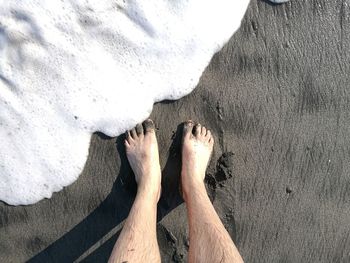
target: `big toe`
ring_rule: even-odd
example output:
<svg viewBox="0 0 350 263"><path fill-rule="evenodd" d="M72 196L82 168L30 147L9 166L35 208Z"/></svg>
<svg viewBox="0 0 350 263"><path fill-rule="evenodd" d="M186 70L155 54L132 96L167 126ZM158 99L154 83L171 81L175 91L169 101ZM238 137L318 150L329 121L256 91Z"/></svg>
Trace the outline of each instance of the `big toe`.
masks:
<svg viewBox="0 0 350 263"><path fill-rule="evenodd" d="M183 128L183 138L184 140L190 138L190 137L192 134L193 129L194 125L194 122L191 120L189 120L185 122Z"/></svg>
<svg viewBox="0 0 350 263"><path fill-rule="evenodd" d="M150 119L147 119L147 120L143 122L143 126L145 133L150 132L154 132L155 130L155 126L154 122Z"/></svg>

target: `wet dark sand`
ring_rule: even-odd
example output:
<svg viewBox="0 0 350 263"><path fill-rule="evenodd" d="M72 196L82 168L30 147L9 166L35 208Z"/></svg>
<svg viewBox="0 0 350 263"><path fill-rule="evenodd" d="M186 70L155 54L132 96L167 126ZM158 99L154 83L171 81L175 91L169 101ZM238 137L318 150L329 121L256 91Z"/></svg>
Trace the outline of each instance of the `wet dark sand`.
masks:
<svg viewBox="0 0 350 263"><path fill-rule="evenodd" d="M176 102L166 102L155 105L152 115L159 129L158 134L162 166L164 170L163 196L159 206L158 240L164 262L185 262L188 246L185 208L178 194L177 178L180 164L178 149L177 125L189 118L207 125L216 136L215 150L207 175L208 188L215 207L242 254L246 262L350 262L350 57L350 4L345 0L292 0L289 4L275 6L262 1L252 0L240 30L213 60L205 72L196 90L188 96ZM27 207L13 207L0 203L0 262L71 262L76 260L86 262L102 262L106 261L132 203L134 184L130 179L131 173L123 151L122 136L114 140L97 134L92 139L89 158L84 171L77 182L56 194L52 198Z"/></svg>

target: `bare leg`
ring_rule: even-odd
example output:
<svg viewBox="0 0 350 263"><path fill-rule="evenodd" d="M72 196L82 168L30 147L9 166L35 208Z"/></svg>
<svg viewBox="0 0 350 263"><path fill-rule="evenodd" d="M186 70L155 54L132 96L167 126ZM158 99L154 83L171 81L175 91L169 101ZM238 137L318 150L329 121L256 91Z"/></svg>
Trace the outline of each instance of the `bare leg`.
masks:
<svg viewBox="0 0 350 263"><path fill-rule="evenodd" d="M214 140L209 130L199 125L194 125L190 120L185 124L183 138L182 161L182 168L181 175L183 196L186 203L189 222L189 237L190 241L189 252L189 262L226 262L230 263L239 262L244 262L233 242L214 209L208 197L204 183L205 172L213 148ZM191 134L194 128L195 135Z"/></svg>
<svg viewBox="0 0 350 263"><path fill-rule="evenodd" d="M130 164L134 172L138 187L137 195L129 215L126 221L122 231L113 249L109 262L117 263L150 262L160 262L160 254L156 236L156 215L157 203L160 196L161 174L159 159L158 147L153 122L148 120L141 125L137 125L136 128L128 132L128 137L125 142L127 156Z"/></svg>

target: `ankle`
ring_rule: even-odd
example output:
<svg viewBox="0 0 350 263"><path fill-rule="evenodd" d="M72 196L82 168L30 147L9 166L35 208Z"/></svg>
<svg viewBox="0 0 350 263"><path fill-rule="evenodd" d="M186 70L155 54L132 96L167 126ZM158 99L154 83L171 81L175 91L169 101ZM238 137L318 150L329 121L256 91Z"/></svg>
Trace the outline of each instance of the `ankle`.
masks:
<svg viewBox="0 0 350 263"><path fill-rule="evenodd" d="M204 181L193 178L187 178L190 180L185 180L185 182L182 182L182 186L183 196L184 200L186 203L190 201L198 196L205 194L206 195L207 194L206 189L204 182Z"/></svg>
<svg viewBox="0 0 350 263"><path fill-rule="evenodd" d="M201 172L190 170L181 169L181 174L182 182L185 183L190 187L195 187L199 186L204 185L205 172Z"/></svg>
<svg viewBox="0 0 350 263"><path fill-rule="evenodd" d="M148 203L152 205L156 205L158 202L159 198L159 194L155 192L145 191L139 191L138 189L137 193L136 198L135 200L139 200L144 203Z"/></svg>
<svg viewBox="0 0 350 263"><path fill-rule="evenodd" d="M140 185L139 184L137 191L137 198L140 198L146 201L155 202L156 204L159 200L160 196L160 184L158 187L153 184L149 185L144 184Z"/></svg>

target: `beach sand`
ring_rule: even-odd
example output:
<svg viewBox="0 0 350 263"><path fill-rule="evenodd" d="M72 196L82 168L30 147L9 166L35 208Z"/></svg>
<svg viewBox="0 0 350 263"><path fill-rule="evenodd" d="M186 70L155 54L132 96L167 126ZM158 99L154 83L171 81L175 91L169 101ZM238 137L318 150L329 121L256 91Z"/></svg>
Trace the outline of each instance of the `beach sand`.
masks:
<svg viewBox="0 0 350 263"><path fill-rule="evenodd" d="M194 92L181 100L156 104L151 116L157 125L157 133L163 170L163 195L159 205L158 239L163 262L187 262L188 234L185 206L178 193L178 178L180 165L178 125L189 118L210 128L215 136L216 142L207 175L208 191L215 207L246 262L350 262L350 124L349 54L350 46L350 6L340 0L300 0L281 5L271 5L264 1L252 0L241 27L222 51L215 55ZM135 187L123 148L123 136L109 138L100 133L92 136L89 157L83 173L74 184L35 205L13 207L0 203L0 262L106 262L132 203Z"/></svg>

